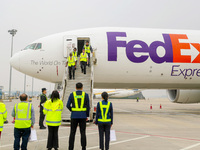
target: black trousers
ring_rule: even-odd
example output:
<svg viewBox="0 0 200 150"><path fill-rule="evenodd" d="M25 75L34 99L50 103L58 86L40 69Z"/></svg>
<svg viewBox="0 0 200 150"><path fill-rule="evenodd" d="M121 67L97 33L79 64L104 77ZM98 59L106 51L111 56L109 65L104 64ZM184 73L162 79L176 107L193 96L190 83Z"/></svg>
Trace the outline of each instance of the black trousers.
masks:
<svg viewBox="0 0 200 150"><path fill-rule="evenodd" d="M43 110L41 111L40 112L39 125L40 127L44 127L44 124L43 124L45 116L43 112Z"/></svg>
<svg viewBox="0 0 200 150"><path fill-rule="evenodd" d="M86 68L87 62L81 61L81 65L82 73L86 74Z"/></svg>
<svg viewBox="0 0 200 150"><path fill-rule="evenodd" d="M58 142L58 132L59 126L48 126L48 135L47 148L58 148L59 147Z"/></svg>
<svg viewBox="0 0 200 150"><path fill-rule="evenodd" d="M105 134L105 149L108 150L109 148L110 136L110 132L111 124L101 123L98 124L99 133L99 137L100 149L104 150L104 132Z"/></svg>
<svg viewBox="0 0 200 150"><path fill-rule="evenodd" d="M90 66L90 53L87 53L88 57L88 66Z"/></svg>
<svg viewBox="0 0 200 150"><path fill-rule="evenodd" d="M21 150L27 150L28 140L31 132L31 128L24 128L20 129L18 128L14 128L14 139L15 137L14 142L14 150L19 150L20 148L20 139L22 138Z"/></svg>
<svg viewBox="0 0 200 150"><path fill-rule="evenodd" d="M81 142L82 150L86 150L86 119L71 119L71 127L69 141L69 150L74 150L74 145L76 130L78 125L79 125L81 137Z"/></svg>
<svg viewBox="0 0 200 150"><path fill-rule="evenodd" d="M69 71L69 79L72 79L72 75L74 79L75 77L75 66L70 66L72 67L68 67Z"/></svg>

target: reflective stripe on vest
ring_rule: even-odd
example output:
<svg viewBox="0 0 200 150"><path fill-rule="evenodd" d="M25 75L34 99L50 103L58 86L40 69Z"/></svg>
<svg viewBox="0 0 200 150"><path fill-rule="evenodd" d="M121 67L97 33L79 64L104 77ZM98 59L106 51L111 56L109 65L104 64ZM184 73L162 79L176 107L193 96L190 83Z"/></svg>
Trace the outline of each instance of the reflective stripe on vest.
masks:
<svg viewBox="0 0 200 150"><path fill-rule="evenodd" d="M68 65L69 67L74 66L75 66L75 61L74 57L70 57L72 58L68 57Z"/></svg>
<svg viewBox="0 0 200 150"><path fill-rule="evenodd" d="M0 112L0 114L5 114L7 110L3 111L5 112Z"/></svg>
<svg viewBox="0 0 200 150"><path fill-rule="evenodd" d="M15 128L27 128L31 127L31 108L32 104L28 103L22 103L24 102L20 103L19 103L15 105Z"/></svg>
<svg viewBox="0 0 200 150"><path fill-rule="evenodd" d="M85 44L84 47L86 53L90 53L90 45L86 46Z"/></svg>
<svg viewBox="0 0 200 150"><path fill-rule="evenodd" d="M88 54L84 53L84 56L82 52L80 56L80 61L81 61L87 62L87 55Z"/></svg>
<svg viewBox="0 0 200 150"><path fill-rule="evenodd" d="M48 121L46 120L47 123L61 123L61 121Z"/></svg>
<svg viewBox="0 0 200 150"><path fill-rule="evenodd" d="M77 95L76 92L77 91L73 92L75 107L76 108L72 108L72 111L85 111L88 109L84 108L83 109L85 97L85 92L82 92L82 95ZM78 103L78 99L81 99L81 104L79 109Z"/></svg>
<svg viewBox="0 0 200 150"><path fill-rule="evenodd" d="M49 109L43 108L44 110L49 111L54 111L51 109ZM62 109L56 109L58 110L54 110L56 111L62 111Z"/></svg>
<svg viewBox="0 0 200 150"><path fill-rule="evenodd" d="M98 119L98 121L103 122L111 122L111 119L107 119L107 115L110 107L110 103L109 101L107 105L103 105L102 102L103 101L99 102L100 106L101 113L102 119ZM106 110L104 115L104 109L103 111L104 107Z"/></svg>

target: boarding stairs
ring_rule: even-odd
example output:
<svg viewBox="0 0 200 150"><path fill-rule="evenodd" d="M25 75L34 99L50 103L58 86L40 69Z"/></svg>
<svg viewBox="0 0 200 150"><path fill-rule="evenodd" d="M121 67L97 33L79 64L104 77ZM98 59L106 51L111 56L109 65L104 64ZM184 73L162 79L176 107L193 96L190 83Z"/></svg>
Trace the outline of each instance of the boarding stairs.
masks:
<svg viewBox="0 0 200 150"><path fill-rule="evenodd" d="M74 91L76 91L76 83L81 82L83 85L83 91L87 93L89 95L90 101L90 117L87 119L90 121L94 120L93 119L93 99L93 64L91 60L90 67L86 66L86 74L84 74L81 72L81 68L79 63L79 59L78 57L77 66L75 72L75 80L73 80L73 78L70 80L69 81L68 67L64 68L66 69L64 74L62 86L63 87L62 98L64 107L66 108L66 105L70 94ZM62 116L62 121L65 122L70 122L71 112L67 109L63 109Z"/></svg>

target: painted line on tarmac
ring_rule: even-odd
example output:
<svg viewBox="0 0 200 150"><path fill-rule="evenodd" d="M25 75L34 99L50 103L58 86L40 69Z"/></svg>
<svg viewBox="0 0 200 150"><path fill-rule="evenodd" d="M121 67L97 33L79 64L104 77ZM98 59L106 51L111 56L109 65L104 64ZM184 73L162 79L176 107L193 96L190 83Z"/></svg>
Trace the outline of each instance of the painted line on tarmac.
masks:
<svg viewBox="0 0 200 150"><path fill-rule="evenodd" d="M134 135L141 135L145 136L146 135L147 136L156 137L170 139L184 140L191 141L196 141L200 142L200 139L194 139L190 138L178 137L169 136L161 135L156 135L150 134L140 133L126 132L120 131L116 131L116 133L128 134L131 135L131 134ZM87 128L87 130L96 130L98 129L91 128Z"/></svg>
<svg viewBox="0 0 200 150"><path fill-rule="evenodd" d="M115 108L115 110L118 110L122 112L126 112L130 113L132 111L128 111L123 109L117 108Z"/></svg>
<svg viewBox="0 0 200 150"><path fill-rule="evenodd" d="M200 145L200 143L198 143L193 145L192 145L185 148L179 150L187 150L191 149Z"/></svg>
<svg viewBox="0 0 200 150"><path fill-rule="evenodd" d="M13 146L13 144L8 144L6 145L1 145L0 148ZM35 141L35 143L47 141L47 139L43 139ZM97 132L94 132L86 134L86 136L89 135L93 135L99 133ZM59 137L59 139L62 139L69 138L69 136L62 136L64 137ZM80 134L79 134L75 136L80 136ZM31 143L32 143L32 142L31 141Z"/></svg>
<svg viewBox="0 0 200 150"><path fill-rule="evenodd" d="M138 140L150 137L151 136L145 135L147 136L137 137L139 138L134 138L126 140L124 140L116 142L110 143L110 145L114 145L124 143ZM99 146L93 146L95 147L91 147L87 148L88 150L93 149L99 148Z"/></svg>
<svg viewBox="0 0 200 150"><path fill-rule="evenodd" d="M89 135L97 134L99 132L94 132L86 134L86 136ZM62 136L64 137L59 137L59 139L62 139L69 138L69 136ZM47 139L43 139L41 140L36 141L39 142L47 141ZM79 136L80 136L80 134L76 135Z"/></svg>
<svg viewBox="0 0 200 150"><path fill-rule="evenodd" d="M171 136L159 135L148 134L138 133L127 132L115 131L118 133L124 133L125 135L125 133L129 134L140 135L148 135L152 137L157 137L162 138L173 139L182 140L195 141L200 141L200 139L185 138L183 137L184 138L181 137L175 137Z"/></svg>

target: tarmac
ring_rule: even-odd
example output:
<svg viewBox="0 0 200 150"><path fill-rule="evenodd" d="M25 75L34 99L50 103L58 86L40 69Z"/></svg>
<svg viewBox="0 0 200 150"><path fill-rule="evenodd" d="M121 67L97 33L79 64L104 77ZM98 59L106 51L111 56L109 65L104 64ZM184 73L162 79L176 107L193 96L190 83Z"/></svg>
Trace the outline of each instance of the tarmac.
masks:
<svg viewBox="0 0 200 150"><path fill-rule="evenodd" d="M114 109L114 123L112 129L116 131L116 136L117 140L110 142L110 150L200 150L200 121L199 117L200 113L200 104L178 104L172 103L166 98L158 98L160 99L152 98L154 99L142 100L136 103L136 100L126 99L127 100L119 99L115 100L115 99L109 100L113 103ZM13 119L11 116L11 112L15 103L20 101L18 100L14 100L11 102L5 101L8 112L8 119L9 123L4 125L4 129L2 133L2 137L0 146L0 150L12 150L13 148L14 137L13 134L14 128L14 124L11 123ZM34 142L28 142L28 150L46 150L47 136L47 130L40 130L38 125L39 111L38 105L40 100L33 99L33 103L36 115L36 123L33 129L36 129L37 133L38 140ZM97 126L91 123L87 123L87 150L99 150L99 145L98 130ZM70 130L69 124L62 124L59 129L59 150L67 150ZM77 130L75 145L75 150L81 150L80 141L80 137L79 130ZM94 100L95 105L99 100ZM152 103L152 109L149 108ZM161 103L162 109L159 108Z"/></svg>

